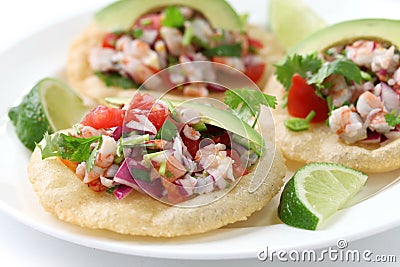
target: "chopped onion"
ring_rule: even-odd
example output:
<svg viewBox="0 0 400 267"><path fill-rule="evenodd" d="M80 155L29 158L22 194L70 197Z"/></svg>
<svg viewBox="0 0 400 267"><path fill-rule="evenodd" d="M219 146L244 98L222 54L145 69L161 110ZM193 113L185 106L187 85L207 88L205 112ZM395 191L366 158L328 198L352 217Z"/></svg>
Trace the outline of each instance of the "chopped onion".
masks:
<svg viewBox="0 0 400 267"><path fill-rule="evenodd" d="M368 137L360 141L361 143L366 144L376 144L381 142L381 133L379 133L375 131L368 131L367 136Z"/></svg>
<svg viewBox="0 0 400 267"><path fill-rule="evenodd" d="M119 185L114 191L113 193L115 197L119 200L121 200L131 193L133 189L134 188L124 185Z"/></svg>
<svg viewBox="0 0 400 267"><path fill-rule="evenodd" d="M122 135L122 126L117 126L119 127L116 127L112 134L112 138L113 137L115 141L118 141Z"/></svg>

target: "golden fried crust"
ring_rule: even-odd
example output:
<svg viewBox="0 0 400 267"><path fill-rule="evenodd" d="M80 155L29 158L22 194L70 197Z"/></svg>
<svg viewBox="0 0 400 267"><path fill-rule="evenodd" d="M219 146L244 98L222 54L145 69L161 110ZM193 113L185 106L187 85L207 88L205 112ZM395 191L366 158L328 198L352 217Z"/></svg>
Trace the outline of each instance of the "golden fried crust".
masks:
<svg viewBox="0 0 400 267"><path fill-rule="evenodd" d="M349 145L341 141L337 135L331 132L329 128L324 124L313 124L309 130L300 132L295 132L288 130L284 125L284 121L290 117L286 110L280 107L273 112L276 126L276 140L285 158L305 163L316 162L332 162L342 164L361 171L373 173L389 171L400 168L400 139L391 142L381 146L375 145ZM264 91L277 96L280 103L285 90L280 83L276 80L276 77L272 77L268 83Z"/></svg>
<svg viewBox="0 0 400 267"><path fill-rule="evenodd" d="M251 174L242 177L238 184L226 195L210 204L192 208L181 208L166 205L148 196L134 191L124 199L119 201L113 196L104 192L96 193L89 188L69 169L57 158L50 158L42 160L40 151L37 147L34 151L28 166L29 178L44 209L64 221L84 227L95 229L106 229L124 234L160 237L170 237L200 233L216 229L228 224L247 219L252 213L259 210L267 204L273 196L277 194L283 184L283 178L286 172L286 168L283 158L280 153L276 151L271 171L258 189L254 193L249 193L248 189L252 178ZM193 204L199 201L215 199L217 192L199 196L189 201ZM268 161L265 157L260 160L259 166L260 170L267 170Z"/></svg>
<svg viewBox="0 0 400 267"><path fill-rule="evenodd" d="M108 87L94 75L88 60L89 52L92 48L100 45L104 35L106 33L94 24L92 24L74 40L70 48L69 53L66 72L68 80L72 87L84 96L97 100L97 102L103 102L105 97L126 96L132 96L132 90L128 90L115 87ZM272 34L267 33L267 32L259 27L253 26L248 26L247 33L254 38L263 42L264 48L260 51L261 55L265 58L266 66L264 73L258 85L262 88L265 86L267 79L273 74L273 64L283 55L284 50Z"/></svg>

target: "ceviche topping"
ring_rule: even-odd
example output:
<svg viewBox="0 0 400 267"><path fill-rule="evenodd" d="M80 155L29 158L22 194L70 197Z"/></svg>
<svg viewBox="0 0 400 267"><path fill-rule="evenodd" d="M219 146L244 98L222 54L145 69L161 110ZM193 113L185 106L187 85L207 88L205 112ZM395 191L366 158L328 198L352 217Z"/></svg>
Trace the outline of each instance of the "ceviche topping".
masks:
<svg viewBox="0 0 400 267"><path fill-rule="evenodd" d="M110 32L105 35L101 46L95 47L90 51L89 62L96 75L108 86L115 86L123 88L137 88L152 75L161 70L175 64L196 61L211 61L228 65L243 72L255 82L259 81L263 74L265 65L260 54L263 44L259 41L248 37L246 33L213 28L203 15L190 8L181 6L170 6L158 12L143 15L127 31ZM194 72L184 68L183 73L171 73L166 82L177 85L185 82L205 79L212 82L215 70L200 71ZM214 91L214 87L201 84L185 85L182 90L183 95L198 96L207 96L210 89ZM208 77L198 77L200 73ZM146 88L152 90L157 88Z"/></svg>
<svg viewBox="0 0 400 267"><path fill-rule="evenodd" d="M57 133L44 136L45 145L39 145L43 159L54 156L59 157L65 165L74 171L76 175L93 190L99 192L106 191L113 194L120 200L134 190L147 193L156 198L175 204L194 196L228 188L242 176L248 173L250 167L256 163L260 156L263 148L242 136L218 126L208 118L203 119L201 110L208 107L203 105L201 109L192 108L188 105L177 105L157 99L147 94L136 93L131 102L118 108L99 106L90 111L74 128L71 134ZM262 103L259 99L266 99L264 105L275 106L275 98L256 91L252 93L245 89L232 90L232 95L227 95L226 102L236 102L229 105L232 109L245 111L249 106L239 105L239 101L251 103ZM257 119L260 108L253 109L253 115L246 116L247 120L252 122ZM241 120L228 111L223 111L235 119Z"/></svg>
<svg viewBox="0 0 400 267"><path fill-rule="evenodd" d="M296 55L287 57L285 62L277 66L276 74L278 79L287 90L287 99L286 106L289 114L295 117L305 118L312 110L317 114L310 122L321 122L326 120L332 132L337 134L345 142L349 144L358 143L378 144L399 138L400 120L399 112L400 104L400 53L394 46L381 42L366 40L358 40L352 43L333 47L320 54ZM289 123L285 123L289 129L294 130Z"/></svg>

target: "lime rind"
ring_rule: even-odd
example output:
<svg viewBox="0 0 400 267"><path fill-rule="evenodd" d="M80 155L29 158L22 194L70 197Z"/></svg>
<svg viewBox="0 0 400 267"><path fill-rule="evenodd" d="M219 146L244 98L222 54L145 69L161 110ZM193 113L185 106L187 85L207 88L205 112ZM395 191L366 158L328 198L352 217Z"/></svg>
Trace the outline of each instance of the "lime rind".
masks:
<svg viewBox="0 0 400 267"><path fill-rule="evenodd" d="M311 230L315 229L323 222L339 209L361 189L367 180L367 175L356 170L348 168L342 165L331 163L311 163L299 169L285 187L281 196L281 202L278 209L278 214L282 221L288 225Z"/></svg>

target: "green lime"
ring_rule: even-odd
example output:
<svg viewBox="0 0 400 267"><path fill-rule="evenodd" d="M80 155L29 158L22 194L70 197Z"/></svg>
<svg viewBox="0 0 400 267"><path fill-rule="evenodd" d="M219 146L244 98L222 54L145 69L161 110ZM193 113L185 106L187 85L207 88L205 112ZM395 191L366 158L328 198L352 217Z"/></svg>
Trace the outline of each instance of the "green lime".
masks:
<svg viewBox="0 0 400 267"><path fill-rule="evenodd" d="M269 13L269 23L272 30L287 49L291 47L312 33L326 26L326 22L312 10L310 8L303 0L270 0Z"/></svg>
<svg viewBox="0 0 400 267"><path fill-rule="evenodd" d="M15 127L16 134L20 140L28 149L33 150L35 147L35 142L41 141L45 132L52 133L58 130L69 128L75 123L79 122L88 109L83 103L82 99L64 83L58 80L50 78L45 78L37 83L23 99L19 105L10 109L8 115Z"/></svg>
<svg viewBox="0 0 400 267"><path fill-rule="evenodd" d="M300 228L314 230L324 221L339 209L358 192L359 192L367 180L367 175L358 171L338 164L330 163L311 163L299 169L285 186L281 195L280 204L278 208L278 215L282 221L286 224Z"/></svg>

